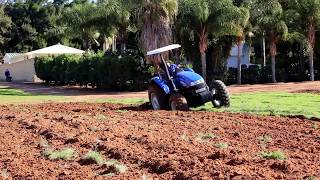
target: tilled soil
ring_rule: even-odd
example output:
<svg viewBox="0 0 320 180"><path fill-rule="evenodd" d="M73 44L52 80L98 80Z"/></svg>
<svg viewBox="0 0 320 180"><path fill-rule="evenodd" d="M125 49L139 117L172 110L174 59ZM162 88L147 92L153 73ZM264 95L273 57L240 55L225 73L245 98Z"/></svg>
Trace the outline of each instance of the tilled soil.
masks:
<svg viewBox="0 0 320 180"><path fill-rule="evenodd" d="M152 178L167 179L306 179L310 177L320 177L320 122L296 118L261 116L238 114L203 112L189 112L149 111L139 108L105 104L65 103L63 104L49 104L9 106L0 106L0 176L16 179L103 179L107 178L122 179L148 179ZM105 165L92 164L81 161L82 157L90 150L100 151L106 159L114 159L128 168L125 173L116 174L110 174L110 168ZM57 150L69 147L77 151L77 156L70 160L50 160L43 155L43 144L46 140L52 148ZM286 156L286 160L269 160L258 155L263 151L276 151L281 150ZM263 136L268 138L261 140Z"/></svg>

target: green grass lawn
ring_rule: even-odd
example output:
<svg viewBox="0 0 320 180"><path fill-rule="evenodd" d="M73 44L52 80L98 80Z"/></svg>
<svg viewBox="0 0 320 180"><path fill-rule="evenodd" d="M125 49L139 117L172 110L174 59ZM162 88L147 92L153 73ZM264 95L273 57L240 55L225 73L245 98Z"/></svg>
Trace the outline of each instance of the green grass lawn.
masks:
<svg viewBox="0 0 320 180"><path fill-rule="evenodd" d="M61 102L72 101L72 98L67 96L63 96L45 95L35 95L16 89L9 88L0 86L0 104L28 104L46 102Z"/></svg>
<svg viewBox="0 0 320 180"><path fill-rule="evenodd" d="M307 117L316 117L320 118L320 95L311 94L303 93L295 93L273 92L264 93L245 93L241 94L233 95L231 99L231 107L226 109L216 109L212 108L212 104L208 102L205 106L195 109L197 110L201 110L222 112L225 111L239 113L247 113L269 115L303 115Z"/></svg>
<svg viewBox="0 0 320 180"><path fill-rule="evenodd" d="M32 104L36 103L53 102L80 102L78 101L93 103L107 103L128 104L141 104L146 102L147 100L143 98L138 98L118 99L107 98L87 99L83 100L79 99L75 99L74 96L68 96L46 95L37 95L22 91L23 90L14 89L0 86L0 104Z"/></svg>
<svg viewBox="0 0 320 180"><path fill-rule="evenodd" d="M200 110L221 112L225 111L229 112L242 113L247 113L269 115L303 115L307 117L316 117L320 118L320 95L301 93L289 93L271 92L266 93L245 93L241 94L233 95L231 99L231 107L226 109L217 109L213 108L211 103L208 103L204 106L194 109L196 110ZM0 87L0 104L19 104L49 102L69 102L80 101L75 99L71 96L39 95L35 95L21 91L21 90L7 88L5 87ZM83 100L84 102L95 103L103 103L136 104L141 104L147 101L147 99L141 98L116 99L104 98L104 99L101 98L97 99L93 99Z"/></svg>

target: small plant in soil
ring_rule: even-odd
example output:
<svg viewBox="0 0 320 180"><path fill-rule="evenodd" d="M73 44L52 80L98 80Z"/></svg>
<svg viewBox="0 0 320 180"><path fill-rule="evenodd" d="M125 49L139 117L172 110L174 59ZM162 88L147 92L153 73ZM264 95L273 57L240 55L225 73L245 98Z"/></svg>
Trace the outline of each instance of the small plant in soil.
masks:
<svg viewBox="0 0 320 180"><path fill-rule="evenodd" d="M199 142L208 142L212 139L217 138L218 136L212 133L198 133L195 138L196 141Z"/></svg>
<svg viewBox="0 0 320 180"><path fill-rule="evenodd" d="M51 151L50 153L50 150L44 151L44 155L48 157L51 160L69 160L75 157L76 155L76 153L74 149L68 148L63 149L58 151Z"/></svg>
<svg viewBox="0 0 320 180"><path fill-rule="evenodd" d="M111 159L107 161L104 163L108 166L114 166L115 169L117 173L124 173L127 169L127 167L116 160Z"/></svg>
<svg viewBox="0 0 320 180"><path fill-rule="evenodd" d="M4 179L8 179L10 175L6 169L2 169L4 170L1 170L1 177Z"/></svg>
<svg viewBox="0 0 320 180"><path fill-rule="evenodd" d="M267 152L269 151L262 151L264 152L260 152L259 155L260 156L263 158L268 159L280 160L284 160L287 159L286 155L281 151L273 151Z"/></svg>
<svg viewBox="0 0 320 180"><path fill-rule="evenodd" d="M268 143L272 142L272 137L268 135L265 135L258 137L259 142L262 147L265 148L266 148Z"/></svg>
<svg viewBox="0 0 320 180"><path fill-rule="evenodd" d="M82 161L83 160L87 162L90 162L95 163L99 165L103 165L101 164L105 163L105 160L103 156L100 152L96 151L90 151L83 157Z"/></svg>
<svg viewBox="0 0 320 180"><path fill-rule="evenodd" d="M189 142L187 141L189 141L189 137L185 134L187 133L183 133L180 137L181 140Z"/></svg>
<svg viewBox="0 0 320 180"><path fill-rule="evenodd" d="M25 108L23 108L22 107L21 112L28 113L29 113L29 110Z"/></svg>
<svg viewBox="0 0 320 180"><path fill-rule="evenodd" d="M314 176L310 176L306 179L309 180L316 180L318 179Z"/></svg>
<svg viewBox="0 0 320 180"><path fill-rule="evenodd" d="M143 174L141 178L141 180L148 180L148 176L145 174Z"/></svg>
<svg viewBox="0 0 320 180"><path fill-rule="evenodd" d="M42 154L43 155L49 159L52 160L61 160L59 159L65 160L69 160L75 157L76 155L76 151L73 149L69 148L65 148L61 150L55 151L54 150L50 145L47 140L41 138L39 144L39 146L43 149Z"/></svg>
<svg viewBox="0 0 320 180"><path fill-rule="evenodd" d="M318 130L319 128L319 127L315 122L312 124L312 128Z"/></svg>
<svg viewBox="0 0 320 180"><path fill-rule="evenodd" d="M113 176L117 174L123 173L127 171L127 167L116 160L112 159L111 159L107 161L102 165L102 168L106 169L100 173L100 175L107 176Z"/></svg>
<svg viewBox="0 0 320 180"><path fill-rule="evenodd" d="M115 112L120 113L124 113L128 111L126 110L116 110Z"/></svg>
<svg viewBox="0 0 320 180"><path fill-rule="evenodd" d="M92 126L88 127L89 130L93 132L96 132L101 130L99 127L95 126Z"/></svg>
<svg viewBox="0 0 320 180"><path fill-rule="evenodd" d="M41 138L39 142L39 146L44 149L46 149L51 148L51 147L47 140L42 138Z"/></svg>
<svg viewBox="0 0 320 180"><path fill-rule="evenodd" d="M229 147L228 143L222 142L218 142L220 143L216 143L214 146L220 149L227 149Z"/></svg>
<svg viewBox="0 0 320 180"><path fill-rule="evenodd" d="M233 123L236 125L239 126L243 123L237 120Z"/></svg>
<svg viewBox="0 0 320 180"><path fill-rule="evenodd" d="M105 115L101 114L99 114L95 116L95 119L99 121L104 121L108 119Z"/></svg>

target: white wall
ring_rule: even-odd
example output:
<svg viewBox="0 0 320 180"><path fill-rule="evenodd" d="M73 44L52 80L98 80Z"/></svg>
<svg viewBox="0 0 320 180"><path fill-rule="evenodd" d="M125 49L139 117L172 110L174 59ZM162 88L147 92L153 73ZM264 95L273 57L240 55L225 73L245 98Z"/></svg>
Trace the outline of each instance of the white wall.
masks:
<svg viewBox="0 0 320 180"><path fill-rule="evenodd" d="M29 60L25 60L10 64L1 64L0 67L0 80L6 81L5 80L6 78L4 73L7 68L9 70L12 77L12 81L21 82L39 82L39 80L36 76L35 73L34 63L34 59L27 59Z"/></svg>
<svg viewBox="0 0 320 180"><path fill-rule="evenodd" d="M227 66L228 68L232 67L233 68L237 68L238 58L237 60L238 47L235 45L234 45L231 50L230 55L227 61L228 62ZM250 65L249 56L249 48L247 44L242 44L240 50L240 52L241 64Z"/></svg>

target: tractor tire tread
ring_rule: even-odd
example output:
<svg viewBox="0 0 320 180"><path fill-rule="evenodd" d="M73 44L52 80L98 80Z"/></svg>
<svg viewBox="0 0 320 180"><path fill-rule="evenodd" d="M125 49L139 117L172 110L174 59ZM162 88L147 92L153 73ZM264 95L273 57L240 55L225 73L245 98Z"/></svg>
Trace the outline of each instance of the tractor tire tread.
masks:
<svg viewBox="0 0 320 180"><path fill-rule="evenodd" d="M179 93L174 93L176 94L171 95L169 99L169 105L172 111L171 103L174 101L175 101L177 106L176 109L176 110L181 111L189 111L189 108L188 103L186 99L183 95Z"/></svg>
<svg viewBox="0 0 320 180"><path fill-rule="evenodd" d="M151 102L151 94L154 93L157 95L159 104L161 110L167 110L168 108L168 98L164 92L156 85L155 84L151 84L148 89L148 95L150 104ZM151 105L152 107L152 104Z"/></svg>
<svg viewBox="0 0 320 180"><path fill-rule="evenodd" d="M220 96L221 98L221 106L228 107L230 106L230 95L228 90L225 84L220 80L214 80L212 84L213 86L216 90Z"/></svg>

